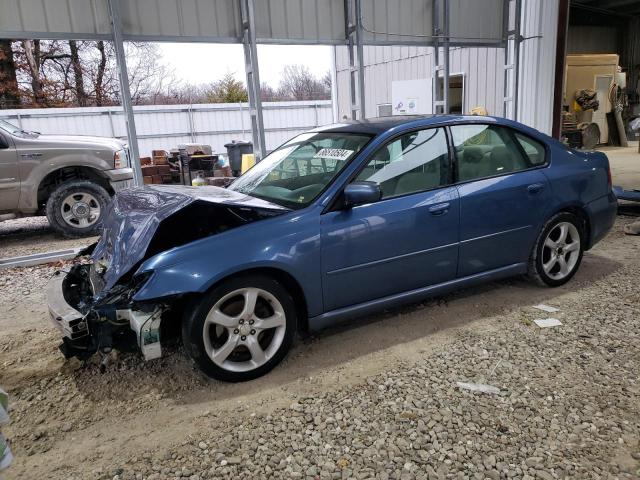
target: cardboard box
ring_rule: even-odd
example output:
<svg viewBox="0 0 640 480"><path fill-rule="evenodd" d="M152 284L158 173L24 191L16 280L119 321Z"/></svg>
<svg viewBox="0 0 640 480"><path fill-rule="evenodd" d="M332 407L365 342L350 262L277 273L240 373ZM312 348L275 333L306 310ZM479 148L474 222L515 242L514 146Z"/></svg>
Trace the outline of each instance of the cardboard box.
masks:
<svg viewBox="0 0 640 480"><path fill-rule="evenodd" d="M157 171L157 175L158 174L162 175L169 174L170 170L170 166L168 165L157 165L156 167Z"/></svg>
<svg viewBox="0 0 640 480"><path fill-rule="evenodd" d="M154 157L153 158L153 164L156 165L168 165L168 160L166 157L162 156L163 157L156 156Z"/></svg>
<svg viewBox="0 0 640 480"><path fill-rule="evenodd" d="M152 150L152 155L154 158L157 157L166 157L166 151L164 150Z"/></svg>
<svg viewBox="0 0 640 480"><path fill-rule="evenodd" d="M152 162L150 157L142 157L141 156L140 161L141 166L151 165Z"/></svg>
<svg viewBox="0 0 640 480"><path fill-rule="evenodd" d="M162 183L167 184L172 184L173 182L173 176L170 174L164 174L160 176L162 177Z"/></svg>
<svg viewBox="0 0 640 480"><path fill-rule="evenodd" d="M143 183L146 184L152 184L153 182L153 177L151 176L143 176Z"/></svg>
<svg viewBox="0 0 640 480"><path fill-rule="evenodd" d="M146 165L141 167L142 172L143 176L150 176L158 174L157 168L159 167L148 165Z"/></svg>
<svg viewBox="0 0 640 480"><path fill-rule="evenodd" d="M157 174L152 176L152 183L155 184L161 184L162 182L162 175L159 175Z"/></svg>

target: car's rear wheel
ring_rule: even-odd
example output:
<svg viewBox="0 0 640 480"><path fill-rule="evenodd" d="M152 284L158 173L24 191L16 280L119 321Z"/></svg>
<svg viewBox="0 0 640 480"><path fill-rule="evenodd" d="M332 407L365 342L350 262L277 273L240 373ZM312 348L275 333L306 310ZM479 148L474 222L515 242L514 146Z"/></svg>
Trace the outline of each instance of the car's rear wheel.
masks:
<svg viewBox="0 0 640 480"><path fill-rule="evenodd" d="M565 284L574 276L580 265L584 250L584 237L583 222L572 213L563 212L553 216L545 225L538 238L530 259L529 270L530 276L543 285L555 287Z"/></svg>
<svg viewBox="0 0 640 480"><path fill-rule="evenodd" d="M205 374L219 380L234 382L250 380L265 374L275 367L284 357L291 346L295 333L297 321L294 302L287 290L277 280L261 275L243 275L229 280L214 288L192 308L183 322L182 334L186 351Z"/></svg>
<svg viewBox="0 0 640 480"><path fill-rule="evenodd" d="M104 188L97 184L88 180L71 180L60 185L51 193L46 205L46 214L52 228L59 233L67 237L80 237L98 234L102 223L103 217L110 200L110 196Z"/></svg>

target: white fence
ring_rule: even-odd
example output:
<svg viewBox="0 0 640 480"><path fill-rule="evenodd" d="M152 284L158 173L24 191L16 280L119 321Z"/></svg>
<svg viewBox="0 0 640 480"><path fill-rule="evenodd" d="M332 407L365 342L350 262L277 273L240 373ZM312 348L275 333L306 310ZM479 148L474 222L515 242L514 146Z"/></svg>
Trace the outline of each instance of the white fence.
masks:
<svg viewBox="0 0 640 480"><path fill-rule="evenodd" d="M210 144L214 152L225 152L224 144L234 140L251 141L251 126L247 103L231 104L210 104L139 106L134 107L140 154L149 157L153 149L169 150L185 143ZM22 129L36 131L46 134L91 135L126 138L125 116L121 107L88 107L84 108L64 108L0 110L0 118L18 125ZM267 102L263 103L266 144L268 150L272 150L290 138L311 128L331 123L333 118L331 101Z"/></svg>

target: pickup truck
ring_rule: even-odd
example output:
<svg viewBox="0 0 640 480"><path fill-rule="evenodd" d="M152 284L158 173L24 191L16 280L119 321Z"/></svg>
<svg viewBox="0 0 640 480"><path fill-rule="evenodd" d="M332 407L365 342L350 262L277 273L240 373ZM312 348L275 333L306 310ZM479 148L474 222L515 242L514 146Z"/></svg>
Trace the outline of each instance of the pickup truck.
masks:
<svg viewBox="0 0 640 480"><path fill-rule="evenodd" d="M35 132L26 131L0 118L0 221L21 217L46 214L52 228L62 236L73 237L95 235L99 231L106 207L115 193L133 185L133 171L130 167L128 150L125 143L115 138L83 136L45 135Z"/></svg>

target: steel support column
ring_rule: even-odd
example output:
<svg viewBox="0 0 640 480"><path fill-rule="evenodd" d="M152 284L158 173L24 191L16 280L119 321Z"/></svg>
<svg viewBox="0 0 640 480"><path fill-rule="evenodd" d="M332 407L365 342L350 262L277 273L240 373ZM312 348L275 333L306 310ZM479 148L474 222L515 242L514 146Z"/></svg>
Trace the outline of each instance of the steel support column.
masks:
<svg viewBox="0 0 640 480"><path fill-rule="evenodd" d="M351 115L353 120L366 118L365 88L363 54L363 38L362 19L361 0L345 0L345 11L348 55L349 59Z"/></svg>
<svg viewBox="0 0 640 480"><path fill-rule="evenodd" d="M504 92L503 117L518 120L519 71L519 67L521 34L520 31L521 25L521 0L505 0L504 14L505 28L507 35L505 42ZM513 20L511 23L511 10L510 6L513 2Z"/></svg>
<svg viewBox="0 0 640 480"><path fill-rule="evenodd" d="M434 32L433 44L434 50L434 60L435 68L433 80L432 91L433 113L442 113L446 114L450 113L449 96L450 62L450 55L449 0L443 0L440 2L436 0L433 4ZM440 72L442 72L442 85L440 85ZM439 51L442 45L442 52Z"/></svg>
<svg viewBox="0 0 640 480"><path fill-rule="evenodd" d="M123 45L122 26L118 0L108 0L110 18L117 65L120 84L120 94L123 107L125 114L125 119L129 149L129 157L134 174L134 181L136 185L142 185L143 183L135 121L129 85L128 73L125 54Z"/></svg>
<svg viewBox="0 0 640 480"><path fill-rule="evenodd" d="M241 0L241 7L245 67L251 124L254 154L256 158L256 163L266 156L265 135L262 106L260 94L260 88L259 69L257 52L255 30L255 21L254 14L255 10L254 0Z"/></svg>

